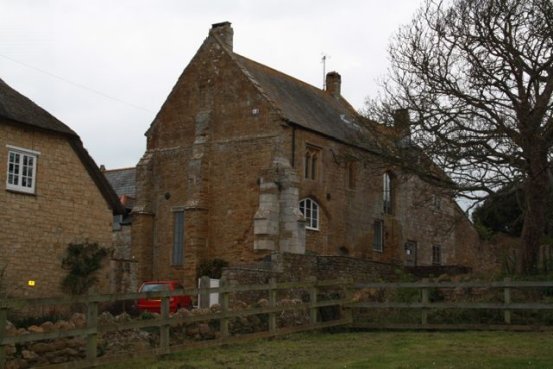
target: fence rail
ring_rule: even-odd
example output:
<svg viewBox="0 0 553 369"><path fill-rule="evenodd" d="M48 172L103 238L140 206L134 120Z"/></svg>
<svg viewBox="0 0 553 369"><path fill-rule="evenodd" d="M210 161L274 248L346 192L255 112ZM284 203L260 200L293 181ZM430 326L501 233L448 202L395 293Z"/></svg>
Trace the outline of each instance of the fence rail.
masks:
<svg viewBox="0 0 553 369"><path fill-rule="evenodd" d="M96 365L110 360L110 358L98 358L98 336L103 333L131 329L143 329L154 328L159 331L159 346L151 350L145 350L140 354L163 354L182 349L182 345L171 345L170 328L183 324L216 320L220 322L220 339L213 343L203 343L199 346L242 340L246 337L232 337L229 331L229 321L234 318L263 314L268 316L268 331L248 335L248 339L253 339L280 335L335 326L342 326L352 323L351 315L345 314L339 319L327 322L318 321L317 311L322 307L336 306L346 310L346 304L352 301L349 297L325 301L318 299L319 291L326 288L336 288L343 290L352 285L349 280L318 281L313 279L303 282L276 283L273 278L268 284L243 286L222 285L216 288L195 288L182 290L106 295L93 295L47 298L0 300L0 369L4 369L6 362L6 346L69 337L84 337L86 341L86 360L47 366L47 368L76 368ZM86 328L6 336L6 325L9 310L19 310L24 308L57 305L72 305L81 304L86 305ZM123 322L111 325L98 325L98 304L129 300L135 301L139 299L160 299L160 318L154 319ZM171 297L185 294L196 295L200 293L220 293L220 312L203 315L180 317L170 317L169 310ZM238 293L267 291L268 306L242 310L233 310L230 306L230 296ZM309 312L309 322L305 326L278 328L277 323L277 314L286 311L298 311L305 310ZM308 302L277 307L277 295L279 291L285 291L294 289L305 290L309 295ZM190 343L184 347L198 346L198 344Z"/></svg>
<svg viewBox="0 0 553 369"><path fill-rule="evenodd" d="M104 295L93 294L84 296L47 298L0 300L0 369L4 369L6 364L6 346L72 337L84 337L86 344L86 358L82 360L47 366L47 368L78 368L92 366L124 358L163 354L194 347L201 347L261 338L338 326L355 328L386 329L438 329L505 330L552 330L553 326L545 324L512 324L512 313L519 311L553 311L553 299L536 302L513 301L513 291L517 289L553 288L553 281L514 281L507 279L495 282L435 282L431 281L391 283L355 283L345 279L325 281L310 280L303 282L278 283L273 278L267 284L240 286L223 284L216 288L196 288L174 291ZM24 308L52 305L68 305L81 304L86 306L86 326L81 328L20 335L7 335L6 326L9 311L17 311ZM100 356L98 352L98 339L103 333L132 329L155 329L159 334L159 344L155 348L126 354L122 356ZM106 325L99 324L99 308L101 304L127 300L135 301L142 298L159 298L161 302L160 316L156 319L127 321ZM184 294L215 293L219 293L220 309L207 315L169 316L170 297ZM458 324L438 324L429 322L429 314L434 311L449 309L480 310L496 310L502 313L502 324L476 324L469 322ZM183 344L171 344L170 328L181 325L212 320L219 321L219 338L210 341L190 342ZM431 301L430 295L433 289L443 290L452 289L488 289L501 291L499 301L485 302L465 302ZM387 309L403 309L420 313L419 323L399 323L363 321L363 312L381 311ZM364 290L397 291L405 289L418 291L418 301L377 301L354 299L354 294ZM263 315L267 317L267 330L233 337L230 331L230 323L232 319L248 317L254 315ZM265 292L268 302L267 306L239 310L231 309L231 298L238 293ZM284 311L306 311L309 318L306 325L292 327L278 327L276 317ZM278 293L294 291L302 290L307 300L293 305L278 305ZM339 312L332 320L322 321L322 310L330 307ZM329 290L338 292L330 299L320 299L321 293Z"/></svg>
<svg viewBox="0 0 553 369"><path fill-rule="evenodd" d="M485 282L478 281L464 282L437 282L426 279L419 282L382 283L369 283L355 284L354 288L358 290L367 289L389 289L393 290L404 289L414 289L420 291L420 300L415 302L379 301L360 301L347 305L353 309L413 309L420 310L420 324L407 324L403 323L395 324L387 322L381 323L354 322L352 326L356 328L405 329L488 329L492 330L503 329L508 330L551 329L544 325L512 325L512 311L553 311L553 298L546 302L513 302L512 293L514 289L545 288L553 288L553 281L514 281L507 277L503 281ZM503 324L429 324L428 319L430 310L446 310L449 309L478 310L497 310L503 312ZM432 289L442 290L447 289L490 289L503 289L502 302L430 302L430 293ZM553 296L553 289L550 295Z"/></svg>

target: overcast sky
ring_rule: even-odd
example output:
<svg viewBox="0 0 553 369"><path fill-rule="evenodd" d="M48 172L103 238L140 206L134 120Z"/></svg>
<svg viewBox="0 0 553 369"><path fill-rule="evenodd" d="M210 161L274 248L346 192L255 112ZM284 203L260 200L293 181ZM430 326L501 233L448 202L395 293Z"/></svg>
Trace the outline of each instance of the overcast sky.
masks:
<svg viewBox="0 0 553 369"><path fill-rule="evenodd" d="M408 23L420 4L420 0L344 0L340 1L236 0L156 0L0 0L0 78L75 130L98 165L103 164L109 169L134 166L145 151L145 132L179 76L208 34L211 24L229 20L234 30L234 51L315 86L322 87L323 73L322 54L328 55L326 71L335 70L342 75L342 94L357 109L361 108L365 97L376 94L378 78L385 74L388 63L386 51L390 38L400 25Z"/></svg>

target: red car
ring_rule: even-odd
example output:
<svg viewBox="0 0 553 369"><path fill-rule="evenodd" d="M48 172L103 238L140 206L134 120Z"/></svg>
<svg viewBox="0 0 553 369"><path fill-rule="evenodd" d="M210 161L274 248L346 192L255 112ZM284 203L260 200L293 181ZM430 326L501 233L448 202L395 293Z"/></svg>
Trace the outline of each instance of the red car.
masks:
<svg viewBox="0 0 553 369"><path fill-rule="evenodd" d="M177 281L149 281L142 284L138 292L148 292L171 291L183 289L183 286ZM189 295L177 295L169 298L169 306L170 312L176 312L178 309L183 308L190 309L192 306L192 301ZM140 311L145 311L157 313L160 313L161 303L161 297L156 299L139 299L137 306Z"/></svg>

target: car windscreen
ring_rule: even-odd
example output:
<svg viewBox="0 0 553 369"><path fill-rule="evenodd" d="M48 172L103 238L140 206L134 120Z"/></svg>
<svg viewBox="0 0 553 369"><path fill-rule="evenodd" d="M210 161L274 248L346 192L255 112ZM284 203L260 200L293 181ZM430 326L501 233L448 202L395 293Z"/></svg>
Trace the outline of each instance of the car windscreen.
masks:
<svg viewBox="0 0 553 369"><path fill-rule="evenodd" d="M165 291L169 291L169 285L167 284L146 284L141 287L140 292L150 292Z"/></svg>

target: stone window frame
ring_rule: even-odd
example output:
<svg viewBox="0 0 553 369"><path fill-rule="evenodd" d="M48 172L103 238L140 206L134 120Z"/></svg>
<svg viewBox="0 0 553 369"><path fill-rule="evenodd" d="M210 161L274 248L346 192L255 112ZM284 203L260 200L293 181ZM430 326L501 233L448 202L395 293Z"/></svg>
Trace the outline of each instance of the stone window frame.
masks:
<svg viewBox="0 0 553 369"><path fill-rule="evenodd" d="M304 179L314 180L318 180L321 176L321 164L322 152L321 148L310 144L306 144L305 148L304 161L304 171L303 175Z"/></svg>
<svg viewBox="0 0 553 369"><path fill-rule="evenodd" d="M6 145L8 150L6 176L6 190L29 194L36 194L37 170L37 163L40 152L28 149L10 145Z"/></svg>
<svg viewBox="0 0 553 369"><path fill-rule="evenodd" d="M438 244L434 244L432 247L432 265L442 265L442 249L441 245Z"/></svg>
<svg viewBox="0 0 553 369"><path fill-rule="evenodd" d="M382 190L383 198L382 196L383 201L383 205L382 210L384 214L393 214L394 203L395 197L394 191L395 183L395 176L391 171L387 171L383 174L382 179L383 186Z"/></svg>
<svg viewBox="0 0 553 369"><path fill-rule="evenodd" d="M184 207L175 207L171 209L173 216L173 233L171 259L171 266L178 267L184 265L184 257L185 235L186 237L185 228L185 214Z"/></svg>
<svg viewBox="0 0 553 369"><path fill-rule="evenodd" d="M353 160L351 160L347 162L347 174L346 172L347 178L347 188L353 191L356 187L357 178L358 174L358 165L357 161Z"/></svg>
<svg viewBox="0 0 553 369"><path fill-rule="evenodd" d="M306 221L306 229L309 230L316 230L316 231L320 230L320 206L313 198L307 197L299 201L299 210L303 215Z"/></svg>
<svg viewBox="0 0 553 369"><path fill-rule="evenodd" d="M381 219L376 219L373 224L373 251L379 252L383 252L384 246L384 221Z"/></svg>

